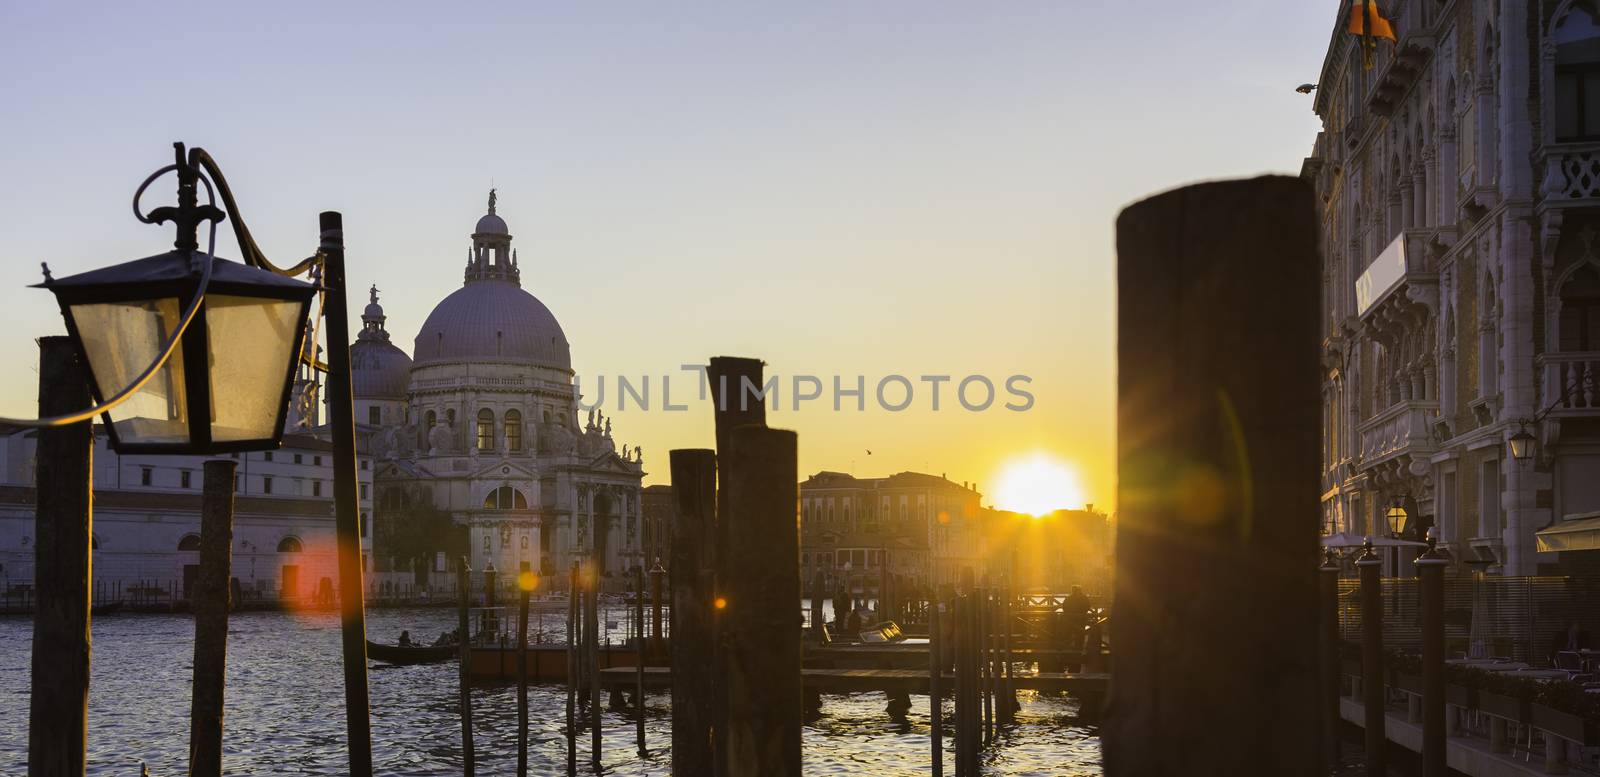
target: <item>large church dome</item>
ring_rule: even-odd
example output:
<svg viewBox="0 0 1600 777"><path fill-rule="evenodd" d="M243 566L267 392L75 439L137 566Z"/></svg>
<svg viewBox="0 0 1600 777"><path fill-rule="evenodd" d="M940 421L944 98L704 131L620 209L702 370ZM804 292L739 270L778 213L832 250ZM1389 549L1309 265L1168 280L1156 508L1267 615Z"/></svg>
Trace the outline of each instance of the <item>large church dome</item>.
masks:
<svg viewBox="0 0 1600 777"><path fill-rule="evenodd" d="M475 359L526 362L567 370L571 368L569 345L557 320L542 302L513 282L505 280L473 280L443 299L430 314L416 336L414 352L418 364Z"/></svg>
<svg viewBox="0 0 1600 777"><path fill-rule="evenodd" d="M434 308L417 334L413 353L416 364L478 360L526 363L568 371L572 370L568 341L555 317L541 301L521 288L516 255L510 248L511 236L502 219L495 212L496 196L491 190L488 213L479 220L468 255L463 287L450 294Z"/></svg>

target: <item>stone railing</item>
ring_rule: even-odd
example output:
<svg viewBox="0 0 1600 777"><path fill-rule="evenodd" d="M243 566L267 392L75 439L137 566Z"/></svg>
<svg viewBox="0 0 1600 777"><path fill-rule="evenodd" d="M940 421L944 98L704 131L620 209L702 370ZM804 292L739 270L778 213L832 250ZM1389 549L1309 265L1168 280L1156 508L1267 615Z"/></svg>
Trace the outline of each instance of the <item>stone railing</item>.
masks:
<svg viewBox="0 0 1600 777"><path fill-rule="evenodd" d="M1427 452L1434 448L1429 427L1438 414L1438 403L1434 401L1401 401L1365 422L1359 427L1363 463L1370 463L1413 450Z"/></svg>
<svg viewBox="0 0 1600 777"><path fill-rule="evenodd" d="M1544 177L1541 183L1541 190L1546 200L1579 200L1600 197L1600 142L1587 142L1546 144L1541 150L1544 161Z"/></svg>
<svg viewBox="0 0 1600 777"><path fill-rule="evenodd" d="M1562 352L1541 354L1544 373L1542 392L1542 406L1551 408L1554 413L1577 410L1592 411L1600 408L1600 389L1596 388L1600 380L1600 352Z"/></svg>

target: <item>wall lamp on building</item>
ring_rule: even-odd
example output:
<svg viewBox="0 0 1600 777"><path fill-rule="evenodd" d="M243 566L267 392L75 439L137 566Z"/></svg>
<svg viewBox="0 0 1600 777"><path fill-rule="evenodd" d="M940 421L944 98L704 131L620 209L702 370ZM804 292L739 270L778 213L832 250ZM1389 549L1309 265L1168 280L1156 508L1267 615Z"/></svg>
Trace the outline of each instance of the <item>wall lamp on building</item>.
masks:
<svg viewBox="0 0 1600 777"><path fill-rule="evenodd" d="M1590 395L1594 394L1594 380L1590 371L1585 371L1584 375L1565 387L1559 396L1532 417L1519 419L1519 429L1506 440L1509 455L1515 460L1521 462L1536 460L1538 453L1538 438L1529 428L1536 426L1558 407L1566 405L1576 392L1583 391Z"/></svg>
<svg viewBox="0 0 1600 777"><path fill-rule="evenodd" d="M1397 497L1394 502L1393 506L1388 509L1385 516L1390 530L1391 537L1398 539L1406 527L1408 515L1403 506L1403 498Z"/></svg>
<svg viewBox="0 0 1600 777"><path fill-rule="evenodd" d="M1519 461L1527 461L1533 459L1536 455L1538 442L1536 437L1524 425L1514 434L1509 437L1507 441L1508 450L1513 459Z"/></svg>
<svg viewBox="0 0 1600 777"><path fill-rule="evenodd" d="M135 216L145 223L172 223L177 230L173 251L57 279L45 268L45 281L35 287L54 292L71 339L88 374L94 406L74 414L32 422L41 426L61 426L103 415L111 446L120 453L203 454L273 449L280 446L290 389L301 354L311 302L319 287L252 262L242 264L214 256L216 224L228 216L213 203L197 204L197 184L204 181L210 200L224 183L202 148L186 152L182 143L175 145L176 161L148 177L133 196ZM178 204L141 213L138 199L152 182L170 171L178 174ZM196 233L203 222L211 224L209 250L200 252ZM248 241L230 194L224 194L243 245ZM209 178L201 175L202 164L213 168Z"/></svg>

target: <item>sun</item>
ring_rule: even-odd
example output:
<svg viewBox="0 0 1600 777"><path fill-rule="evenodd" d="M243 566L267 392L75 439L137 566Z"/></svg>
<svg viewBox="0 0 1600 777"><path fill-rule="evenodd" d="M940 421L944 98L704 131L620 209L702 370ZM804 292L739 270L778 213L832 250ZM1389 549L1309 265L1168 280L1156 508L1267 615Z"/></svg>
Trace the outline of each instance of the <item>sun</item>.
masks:
<svg viewBox="0 0 1600 777"><path fill-rule="evenodd" d="M993 496L995 507L1038 517L1059 509L1078 508L1083 504L1083 494L1077 473L1069 464L1046 453L1038 452L1009 460L1002 466Z"/></svg>

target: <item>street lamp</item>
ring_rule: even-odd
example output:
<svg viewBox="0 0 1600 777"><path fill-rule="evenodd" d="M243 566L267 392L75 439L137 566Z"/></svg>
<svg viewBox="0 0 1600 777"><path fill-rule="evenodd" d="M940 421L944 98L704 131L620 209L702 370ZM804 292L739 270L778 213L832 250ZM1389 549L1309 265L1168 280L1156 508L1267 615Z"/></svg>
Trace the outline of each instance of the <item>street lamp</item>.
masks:
<svg viewBox="0 0 1600 777"><path fill-rule="evenodd" d="M186 160L180 143L176 168L179 177L178 206L158 208L143 220L174 223L177 235L172 251L58 279L49 277L36 287L54 292L72 342L89 374L89 387L107 427L110 445L120 453L206 454L274 449L280 446L293 374L300 357L311 302L318 288L313 284L201 252L196 237L199 224L226 218L218 207L196 204L197 168Z"/></svg>
<svg viewBox="0 0 1600 777"><path fill-rule="evenodd" d="M1522 426L1519 431L1508 438L1507 443L1509 451L1514 460L1521 461L1528 461L1535 457L1537 450L1537 438L1530 432L1526 426Z"/></svg>

